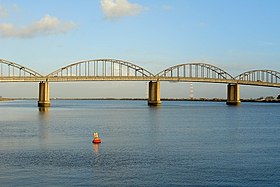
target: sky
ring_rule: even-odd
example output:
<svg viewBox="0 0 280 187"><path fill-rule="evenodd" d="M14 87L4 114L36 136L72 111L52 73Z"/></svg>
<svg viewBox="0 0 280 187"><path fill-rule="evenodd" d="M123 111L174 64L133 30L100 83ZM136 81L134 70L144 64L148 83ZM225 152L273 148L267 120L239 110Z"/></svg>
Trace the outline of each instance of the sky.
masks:
<svg viewBox="0 0 280 187"><path fill-rule="evenodd" d="M202 62L215 65L235 76L247 71L257 69L270 69L280 72L280 1L276 0L137 0L44 0L0 0L0 58L23 65L45 75L67 65L78 61L105 58L119 59L128 61L138 65L150 71L155 74L169 67L179 64L193 62ZM147 97L147 82L80 82L78 83L51 83L51 97ZM38 97L38 83L0 83L0 95L10 97ZM213 97L226 98L226 84L219 84L193 83L194 97ZM174 83L162 82L161 87L161 97L189 97L189 83ZM253 98L280 94L278 89L247 86L241 86L241 97L248 98Z"/></svg>

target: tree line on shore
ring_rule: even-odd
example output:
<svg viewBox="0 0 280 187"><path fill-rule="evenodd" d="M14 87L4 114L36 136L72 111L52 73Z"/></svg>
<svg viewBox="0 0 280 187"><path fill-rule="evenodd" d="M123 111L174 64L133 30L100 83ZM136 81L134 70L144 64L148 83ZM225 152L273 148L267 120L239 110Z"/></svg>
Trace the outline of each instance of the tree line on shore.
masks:
<svg viewBox="0 0 280 187"><path fill-rule="evenodd" d="M167 101L189 101L226 101L226 99L216 98L163 98L160 100ZM65 98L54 98L52 99L65 100L146 100L146 98L73 98L69 99ZM262 102L260 101L269 102L269 101L276 102L274 101L279 102L280 100L280 93L277 97L269 96L265 97L261 97L253 99L254 98L248 99L241 99L241 101L257 101ZM20 98L14 99L16 98L7 98L0 96L0 101L19 100L25 100L29 98ZM33 99L35 99L34 97Z"/></svg>

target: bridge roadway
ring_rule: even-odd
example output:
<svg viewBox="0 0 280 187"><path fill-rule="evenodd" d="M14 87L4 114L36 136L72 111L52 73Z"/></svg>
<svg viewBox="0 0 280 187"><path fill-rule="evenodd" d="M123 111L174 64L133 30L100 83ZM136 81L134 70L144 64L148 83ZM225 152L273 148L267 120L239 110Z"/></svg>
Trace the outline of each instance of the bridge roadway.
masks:
<svg viewBox="0 0 280 187"><path fill-rule="evenodd" d="M240 90L239 85L249 85L267 87L280 87L280 73L273 70L254 70L245 72L235 77L220 68L210 64L200 63L190 63L175 65L164 70L157 74L154 74L143 68L135 64L126 61L111 59L100 59L77 62L61 68L45 76L31 69L16 63L1 59L0 60L0 82L39 82L39 97L38 106L50 106L49 86L49 82L63 82L86 81L149 81L149 92L148 105L160 105L160 81L179 82L196 82L217 83L228 84L227 91L227 104L234 105L238 105L240 102Z"/></svg>

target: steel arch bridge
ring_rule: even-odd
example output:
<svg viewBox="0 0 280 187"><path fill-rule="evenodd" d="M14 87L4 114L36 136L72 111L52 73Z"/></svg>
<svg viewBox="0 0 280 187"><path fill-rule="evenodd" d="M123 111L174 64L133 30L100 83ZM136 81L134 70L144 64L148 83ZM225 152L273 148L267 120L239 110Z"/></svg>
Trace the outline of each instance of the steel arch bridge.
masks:
<svg viewBox="0 0 280 187"><path fill-rule="evenodd" d="M202 82L221 83L230 83L234 82L234 78L228 73L220 68L217 67L213 65L204 63L188 63L186 64L181 64L170 67L162 71L156 75L159 79L160 80L166 81L197 82Z"/></svg>
<svg viewBox="0 0 280 187"><path fill-rule="evenodd" d="M125 61L121 60L107 59L98 59L96 60L81 61L61 68L51 73L46 76L49 81L59 82L68 81L135 81L133 80L142 81L146 81L154 79L154 75L147 70L135 64Z"/></svg>
<svg viewBox="0 0 280 187"><path fill-rule="evenodd" d="M45 76L29 68L19 64L2 59L0 59L0 82L39 82L43 81L54 82L77 81L160 81L183 82L198 82L221 83L227 84L232 83L244 85L251 85L269 87L280 87L280 73L273 70L254 70L245 72L235 77L234 77L224 70L214 65L203 63L189 63L176 65L168 68L155 75L146 69L135 64L127 61L111 59L101 59L81 61L63 67Z"/></svg>
<svg viewBox="0 0 280 187"><path fill-rule="evenodd" d="M221 83L228 84L227 99L227 104L232 105L238 105L240 102L240 90L239 85L251 85L269 87L276 87L280 88L280 73L272 70L258 70L248 71L234 77L220 68L210 64L202 63L189 63L176 65L168 68L155 75L144 68L130 62L112 59L100 59L83 61L77 62L61 68L45 76L42 75L31 69L13 62L10 62L6 60L0 59L0 82L39 82L39 97L38 106L50 106L49 82L83 81L149 81L149 90L148 105L158 105L161 103L160 98L160 81L183 82L198 82Z"/></svg>
<svg viewBox="0 0 280 187"><path fill-rule="evenodd" d="M271 87L280 87L280 73L276 71L272 70L254 70L252 71L248 71L241 74L235 77L235 78L239 84L248 85L264 86Z"/></svg>
<svg viewBox="0 0 280 187"><path fill-rule="evenodd" d="M2 59L0 59L0 82L36 82L41 81L44 76L37 72L31 69L16 63L12 62Z"/></svg>

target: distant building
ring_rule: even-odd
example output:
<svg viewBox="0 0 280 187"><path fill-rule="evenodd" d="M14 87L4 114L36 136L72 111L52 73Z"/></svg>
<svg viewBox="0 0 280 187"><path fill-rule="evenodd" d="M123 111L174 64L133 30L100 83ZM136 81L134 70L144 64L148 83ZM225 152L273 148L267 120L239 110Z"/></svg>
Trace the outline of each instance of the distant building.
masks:
<svg viewBox="0 0 280 187"><path fill-rule="evenodd" d="M270 101L275 99L274 98L273 96L269 96L265 98L266 101Z"/></svg>

